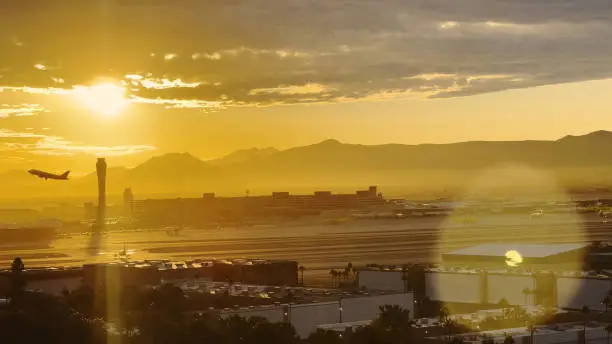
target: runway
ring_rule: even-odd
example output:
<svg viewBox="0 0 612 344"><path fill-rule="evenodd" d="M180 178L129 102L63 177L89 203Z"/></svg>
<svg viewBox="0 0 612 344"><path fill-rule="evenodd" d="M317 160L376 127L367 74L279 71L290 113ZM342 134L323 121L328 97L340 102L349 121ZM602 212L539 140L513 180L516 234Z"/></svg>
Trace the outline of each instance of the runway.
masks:
<svg viewBox="0 0 612 344"><path fill-rule="evenodd" d="M99 255L90 255L91 235L75 235L58 239L49 248L0 250L0 255L8 267L13 256L21 256L27 267L41 266L73 266L85 263L111 261L124 246L133 251L132 260L156 259L185 260L200 258L255 258L296 260L308 269L307 276L318 279L323 278L329 269L344 267L349 262L356 266L372 263L385 264L421 263L438 261L441 253L460 248L488 242L515 243L562 243L612 240L612 223L604 223L596 216L585 217L574 214L552 214L536 218L525 215L486 215L466 223L453 217L438 217L395 220L353 219L333 224L325 219L286 222L259 226L228 227L218 230L192 229L183 231L177 236L169 236L165 230L148 230L112 231L101 236Z"/></svg>

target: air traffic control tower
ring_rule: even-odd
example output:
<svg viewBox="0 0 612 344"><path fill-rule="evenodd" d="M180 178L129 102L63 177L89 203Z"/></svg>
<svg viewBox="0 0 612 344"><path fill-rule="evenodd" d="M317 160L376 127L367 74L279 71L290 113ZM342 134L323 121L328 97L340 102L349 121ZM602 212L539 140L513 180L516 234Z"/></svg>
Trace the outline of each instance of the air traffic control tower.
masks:
<svg viewBox="0 0 612 344"><path fill-rule="evenodd" d="M105 158L98 158L97 162L96 167L98 182L98 205L97 224L101 230L105 227L106 199L106 174L107 166Z"/></svg>

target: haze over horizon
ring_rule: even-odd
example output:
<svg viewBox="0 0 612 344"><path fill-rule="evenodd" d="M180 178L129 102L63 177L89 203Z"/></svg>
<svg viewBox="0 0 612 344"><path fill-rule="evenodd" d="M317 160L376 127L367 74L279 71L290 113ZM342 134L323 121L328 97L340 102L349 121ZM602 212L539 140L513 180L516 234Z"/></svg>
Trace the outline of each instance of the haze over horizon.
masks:
<svg viewBox="0 0 612 344"><path fill-rule="evenodd" d="M0 171L31 168L88 172L95 156L111 156L114 165L135 166L154 156L175 152L188 152L204 160L219 158L240 149L271 147L282 150L332 139L355 144L409 144L484 141L555 140L567 135L580 135L599 130L612 130L612 104L607 100L612 91L611 47L603 43L612 39L612 4L608 1L494 1L468 0L459 5L437 0L315 2L305 7L298 1L255 3L181 1L160 0L148 5L118 1L27 1L9 0L0 14L0 138ZM156 40L145 39L155 33Z"/></svg>

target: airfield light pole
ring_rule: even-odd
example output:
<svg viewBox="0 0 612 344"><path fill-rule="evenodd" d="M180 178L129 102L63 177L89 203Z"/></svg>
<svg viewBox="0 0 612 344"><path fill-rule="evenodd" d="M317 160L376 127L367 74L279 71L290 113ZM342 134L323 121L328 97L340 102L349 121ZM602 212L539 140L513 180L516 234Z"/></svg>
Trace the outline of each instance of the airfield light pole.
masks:
<svg viewBox="0 0 612 344"><path fill-rule="evenodd" d="M99 229L103 229L105 225L106 199L106 174L107 166L105 158L98 158L97 162L96 167L98 182L98 205L97 224Z"/></svg>

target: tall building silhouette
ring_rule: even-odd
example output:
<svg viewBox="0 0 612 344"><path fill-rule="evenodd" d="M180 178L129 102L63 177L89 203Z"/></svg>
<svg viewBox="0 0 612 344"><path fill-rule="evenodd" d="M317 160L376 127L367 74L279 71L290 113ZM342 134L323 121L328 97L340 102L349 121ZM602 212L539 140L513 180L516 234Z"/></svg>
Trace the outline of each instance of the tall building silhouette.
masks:
<svg viewBox="0 0 612 344"><path fill-rule="evenodd" d="M106 174L107 166L105 158L98 158L97 162L96 167L98 182L98 210L97 223L101 230L105 225L106 209Z"/></svg>
<svg viewBox="0 0 612 344"><path fill-rule="evenodd" d="M126 188L124 191L123 196L124 210L125 216L131 218L133 213L133 205L134 197L131 188Z"/></svg>

